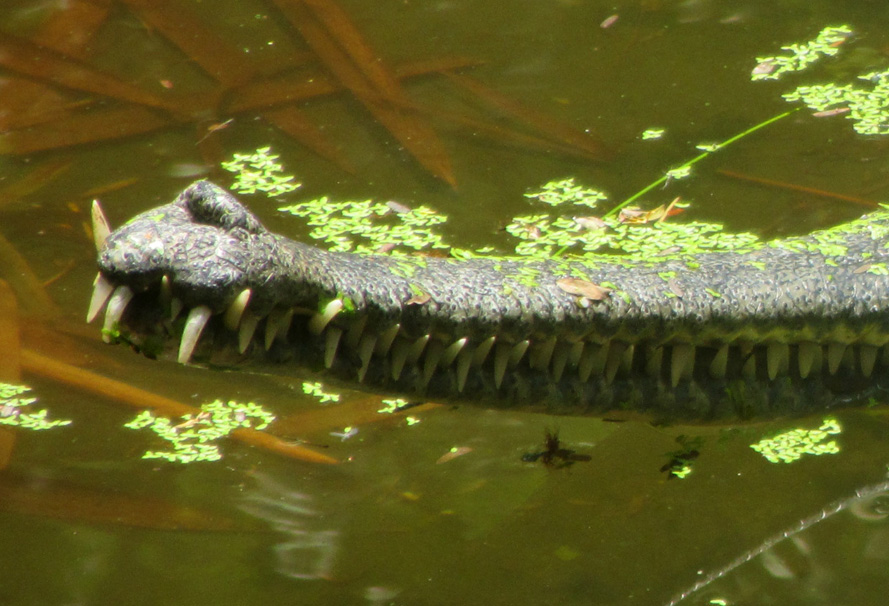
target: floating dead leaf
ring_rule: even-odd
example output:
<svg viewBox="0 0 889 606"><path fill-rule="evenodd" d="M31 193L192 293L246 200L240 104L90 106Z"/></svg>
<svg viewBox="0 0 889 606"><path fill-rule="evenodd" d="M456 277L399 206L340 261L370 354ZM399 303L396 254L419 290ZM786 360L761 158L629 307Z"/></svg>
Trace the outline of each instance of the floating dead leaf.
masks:
<svg viewBox="0 0 889 606"><path fill-rule="evenodd" d="M821 118L824 117L830 117L843 114L852 110L848 107L844 107L840 108L835 108L827 110L819 111L812 114L813 117Z"/></svg>
<svg viewBox="0 0 889 606"><path fill-rule="evenodd" d="M563 278L556 281L557 286L566 293L584 298L584 299L596 301L604 299L609 296L612 290L598 285L589 281L575 278Z"/></svg>
<svg viewBox="0 0 889 606"><path fill-rule="evenodd" d="M467 454L473 450L471 447L465 446L459 447L453 447L446 453L436 460L436 464L443 464L463 455Z"/></svg>
<svg viewBox="0 0 889 606"><path fill-rule="evenodd" d="M667 283L670 290L677 298L683 298L685 294L684 291L679 284L675 279L670 279Z"/></svg>
<svg viewBox="0 0 889 606"><path fill-rule="evenodd" d="M777 68L776 64L774 60L770 58L763 61L756 65L752 71L752 75L765 75L770 74Z"/></svg>
<svg viewBox="0 0 889 606"><path fill-rule="evenodd" d="M413 296L405 302L405 305L421 305L425 304L431 300L431 296L427 293L421 293Z"/></svg>
<svg viewBox="0 0 889 606"><path fill-rule="evenodd" d="M600 24L600 28L607 29L614 25L619 19L619 14L614 14L604 19Z"/></svg>
<svg viewBox="0 0 889 606"><path fill-rule="evenodd" d="M684 212L686 205L680 205L680 198L676 197L669 205L661 205L649 211L645 211L637 207L628 207L621 210L617 219L622 223L641 224L664 221L668 217Z"/></svg>
<svg viewBox="0 0 889 606"><path fill-rule="evenodd" d="M395 201L386 201L386 206L392 213L399 214L404 214L409 212L413 209L405 205Z"/></svg>
<svg viewBox="0 0 889 606"><path fill-rule="evenodd" d="M861 274L866 272L871 268L872 264L873 263L865 263L857 268L851 273L856 274Z"/></svg>
<svg viewBox="0 0 889 606"><path fill-rule="evenodd" d="M592 216L587 216L583 217L574 217L574 221L580 227L589 231L597 231L608 227L604 220L600 218Z"/></svg>

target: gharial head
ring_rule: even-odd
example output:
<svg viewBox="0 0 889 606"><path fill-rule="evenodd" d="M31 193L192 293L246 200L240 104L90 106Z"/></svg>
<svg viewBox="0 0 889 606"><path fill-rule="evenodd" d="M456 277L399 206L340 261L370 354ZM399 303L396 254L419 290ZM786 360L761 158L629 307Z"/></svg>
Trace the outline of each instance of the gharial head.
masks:
<svg viewBox="0 0 889 606"><path fill-rule="evenodd" d="M106 334L116 326L135 293L160 288L160 297L168 311L171 305L177 313L184 305L198 321L227 310L240 298L242 312L250 293L251 278L261 275L269 279L265 267L276 254L277 240L252 213L225 190L207 181L198 181L187 188L171 203L140 214L112 233L98 203L93 204L93 220L99 270L87 317L90 322L107 306L104 326ZM190 349L180 350L180 359L189 359Z"/></svg>

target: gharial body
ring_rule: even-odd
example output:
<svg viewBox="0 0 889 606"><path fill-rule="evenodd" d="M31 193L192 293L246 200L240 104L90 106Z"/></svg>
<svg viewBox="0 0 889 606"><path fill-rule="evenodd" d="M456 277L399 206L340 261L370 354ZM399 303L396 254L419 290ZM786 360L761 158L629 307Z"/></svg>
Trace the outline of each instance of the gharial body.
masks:
<svg viewBox="0 0 889 606"><path fill-rule="evenodd" d="M889 211L880 210L855 221L806 236L760 243L741 250L634 260L608 254L537 261L509 257L458 259L330 252L271 233L227 191L202 180L189 186L170 204L142 213L103 239L98 256L99 272L89 313L90 320L106 308L105 329L124 328L136 342L150 335L175 336L183 323L177 359L184 363L220 348L234 346L247 357L266 355L329 368L332 372L393 391L475 399L567 413L583 413L624 407L693 416L751 415L809 409L837 404L839 394L867 395L889 364ZM585 290L604 283L614 289L597 300ZM169 321L184 308L177 325Z"/></svg>

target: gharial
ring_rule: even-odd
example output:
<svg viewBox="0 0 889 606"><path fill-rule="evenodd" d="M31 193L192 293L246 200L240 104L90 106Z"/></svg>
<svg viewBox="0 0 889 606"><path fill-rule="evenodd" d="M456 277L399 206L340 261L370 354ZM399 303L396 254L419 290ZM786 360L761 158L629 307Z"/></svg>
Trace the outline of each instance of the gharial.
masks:
<svg viewBox="0 0 889 606"><path fill-rule="evenodd" d="M647 260L610 255L533 260L505 257L458 259L330 252L271 233L234 196L208 181L199 181L186 188L172 203L144 212L113 232L99 234L98 275L87 319L92 320L105 308L106 338L123 330L129 343L144 344L154 338L178 343L178 362L200 360L218 350L236 348L247 359L262 357L317 367L391 391L531 407L557 413L579 414L621 408L652 410L684 417L746 416L812 409L875 393L889 365L889 210L878 210L855 221L804 236L764 242L740 250L671 255ZM609 283L597 301L586 288Z"/></svg>

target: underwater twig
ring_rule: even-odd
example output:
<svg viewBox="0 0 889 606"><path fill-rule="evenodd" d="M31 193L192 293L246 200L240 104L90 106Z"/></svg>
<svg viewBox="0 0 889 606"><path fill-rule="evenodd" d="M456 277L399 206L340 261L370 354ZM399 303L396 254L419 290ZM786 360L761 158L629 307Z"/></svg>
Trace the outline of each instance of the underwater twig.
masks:
<svg viewBox="0 0 889 606"><path fill-rule="evenodd" d="M57 315L58 310L55 304L46 292L40 280L34 273L26 261L10 242L0 235L0 280L6 279L12 288L16 292L18 300L27 306L23 309L30 315L48 317Z"/></svg>
<svg viewBox="0 0 889 606"><path fill-rule="evenodd" d="M706 158L715 152L773 123L778 121L799 110L801 108L794 108L766 120L733 136L705 151L687 162L675 170L686 169ZM650 191L666 182L670 177L667 173L628 198L605 214L604 217L612 216L616 214L622 209Z"/></svg>
<svg viewBox="0 0 889 606"><path fill-rule="evenodd" d="M860 205L870 208L874 208L878 206L877 202L865 199L832 192L785 182L747 175L724 169L716 171L722 175L736 179L748 181L764 185L795 191L812 194L817 196L835 199Z"/></svg>
<svg viewBox="0 0 889 606"><path fill-rule="evenodd" d="M768 538L755 548L743 554L724 567L707 575L688 589L674 596L665 606L674 606L693 594L697 592L780 543L845 510L855 503L885 491L889 490L889 481L885 481L856 490L854 494L848 497L832 502L815 514L804 519L795 525L779 533Z"/></svg>
<svg viewBox="0 0 889 606"><path fill-rule="evenodd" d="M139 408L151 408L170 416L199 415L201 410L173 400L47 357L31 350L23 349L21 353L22 366L27 371ZM328 464L337 464L338 460L300 445L284 441L270 434L248 429L237 429L230 434L236 440L293 458L308 462Z"/></svg>
<svg viewBox="0 0 889 606"><path fill-rule="evenodd" d="M19 321L16 297L8 284L0 279L0 353L0 382L17 383L20 379L20 340ZM14 449L16 437L15 432L3 427L0 431L0 469L5 469L10 462Z"/></svg>

